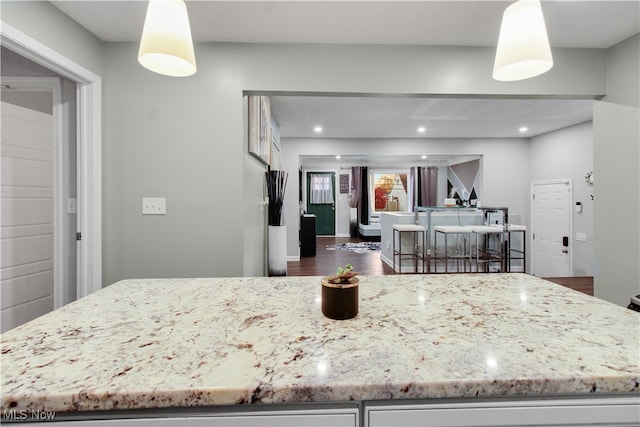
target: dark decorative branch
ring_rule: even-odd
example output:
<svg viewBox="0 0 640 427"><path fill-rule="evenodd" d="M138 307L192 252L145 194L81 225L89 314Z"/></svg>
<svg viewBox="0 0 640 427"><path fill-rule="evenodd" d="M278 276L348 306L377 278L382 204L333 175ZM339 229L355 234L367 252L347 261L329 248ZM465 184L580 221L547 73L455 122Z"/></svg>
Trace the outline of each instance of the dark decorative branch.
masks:
<svg viewBox="0 0 640 427"><path fill-rule="evenodd" d="M267 189L269 201L268 220L269 225L276 226L281 225L283 203L287 180L288 176L287 172L279 170L273 170L265 172L267 185Z"/></svg>

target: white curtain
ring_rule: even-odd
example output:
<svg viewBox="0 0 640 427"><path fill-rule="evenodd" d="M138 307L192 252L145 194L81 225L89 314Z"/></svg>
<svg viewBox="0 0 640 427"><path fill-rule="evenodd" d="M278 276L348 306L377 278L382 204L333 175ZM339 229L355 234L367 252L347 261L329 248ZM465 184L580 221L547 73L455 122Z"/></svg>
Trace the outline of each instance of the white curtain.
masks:
<svg viewBox="0 0 640 427"><path fill-rule="evenodd" d="M332 183L330 174L310 174L309 176L311 192L310 197L310 204L329 204L334 202Z"/></svg>

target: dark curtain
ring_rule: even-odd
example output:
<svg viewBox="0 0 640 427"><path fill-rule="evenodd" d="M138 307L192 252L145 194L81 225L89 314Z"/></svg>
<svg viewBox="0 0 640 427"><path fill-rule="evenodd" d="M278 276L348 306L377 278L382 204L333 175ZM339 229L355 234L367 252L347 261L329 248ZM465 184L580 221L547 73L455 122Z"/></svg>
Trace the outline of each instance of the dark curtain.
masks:
<svg viewBox="0 0 640 427"><path fill-rule="evenodd" d="M353 203L351 207L359 207L360 196L361 180L360 167L352 167L351 187L351 191L353 199Z"/></svg>
<svg viewBox="0 0 640 427"><path fill-rule="evenodd" d="M358 201L358 222L366 225L369 224L369 205L368 182L368 167L360 167L360 183L361 181L360 190L360 197Z"/></svg>
<svg viewBox="0 0 640 427"><path fill-rule="evenodd" d="M303 200L303 174L301 169L299 169L298 177L299 183L299 204L301 204Z"/></svg>
<svg viewBox="0 0 640 427"><path fill-rule="evenodd" d="M408 181L411 185L407 188L407 211L414 212L415 206L418 206L417 199L418 188L417 175L417 171L418 167L411 167L409 174Z"/></svg>
<svg viewBox="0 0 640 427"><path fill-rule="evenodd" d="M421 180L422 174L422 167L417 167L416 170L417 177L415 182L416 184L416 196L417 194L416 205L419 206L425 206L422 202L422 195L421 197L422 191L422 178Z"/></svg>
<svg viewBox="0 0 640 427"><path fill-rule="evenodd" d="M418 178L417 182L418 188L418 195L417 206L437 206L437 167L418 167Z"/></svg>

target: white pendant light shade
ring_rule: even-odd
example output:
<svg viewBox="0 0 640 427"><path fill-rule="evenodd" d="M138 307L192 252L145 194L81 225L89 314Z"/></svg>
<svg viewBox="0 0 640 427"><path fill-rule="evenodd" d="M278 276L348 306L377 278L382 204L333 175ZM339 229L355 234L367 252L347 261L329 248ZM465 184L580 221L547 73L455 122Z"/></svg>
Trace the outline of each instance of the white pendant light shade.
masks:
<svg viewBox="0 0 640 427"><path fill-rule="evenodd" d="M539 0L519 0L508 7L504 12L499 37L493 73L493 78L500 81L511 81L527 79L541 74L549 70L553 65L553 61L542 10Z"/></svg>
<svg viewBox="0 0 640 427"><path fill-rule="evenodd" d="M183 0L150 0L148 7L141 40L138 58L139 63L149 70L165 75L179 77L189 76L195 73L197 69L194 52L188 15L186 6Z"/></svg>

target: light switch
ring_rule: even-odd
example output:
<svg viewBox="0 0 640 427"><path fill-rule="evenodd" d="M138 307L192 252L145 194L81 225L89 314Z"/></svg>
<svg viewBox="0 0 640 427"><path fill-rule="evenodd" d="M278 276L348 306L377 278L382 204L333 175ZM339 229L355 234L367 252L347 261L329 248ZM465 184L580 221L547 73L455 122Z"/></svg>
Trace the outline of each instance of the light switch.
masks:
<svg viewBox="0 0 640 427"><path fill-rule="evenodd" d="M142 215L166 215L166 198L142 198Z"/></svg>
<svg viewBox="0 0 640 427"><path fill-rule="evenodd" d="M68 198L67 201L67 214L77 214L77 199L73 198Z"/></svg>
<svg viewBox="0 0 640 427"><path fill-rule="evenodd" d="M586 233L578 233L580 232L576 233L576 241L585 242L587 238Z"/></svg>

